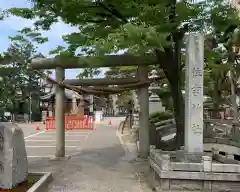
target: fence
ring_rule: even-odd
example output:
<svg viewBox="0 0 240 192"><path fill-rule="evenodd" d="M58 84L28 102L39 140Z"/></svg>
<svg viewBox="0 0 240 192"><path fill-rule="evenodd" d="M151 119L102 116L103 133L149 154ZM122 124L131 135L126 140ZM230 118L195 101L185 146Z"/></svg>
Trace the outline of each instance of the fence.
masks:
<svg viewBox="0 0 240 192"><path fill-rule="evenodd" d="M68 130L74 130L89 129L93 129L93 120L92 116L65 116L65 129ZM46 117L45 124L45 129L48 130L56 129L55 124L55 118L54 116L52 117Z"/></svg>

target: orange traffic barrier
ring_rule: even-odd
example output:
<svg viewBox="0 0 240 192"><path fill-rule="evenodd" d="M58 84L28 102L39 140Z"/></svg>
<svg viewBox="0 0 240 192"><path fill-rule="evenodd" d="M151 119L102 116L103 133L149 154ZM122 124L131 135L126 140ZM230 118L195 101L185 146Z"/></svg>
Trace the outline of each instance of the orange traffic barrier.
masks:
<svg viewBox="0 0 240 192"><path fill-rule="evenodd" d="M88 129L92 130L93 128L93 124L92 117L90 116L86 117L82 116L65 116L65 129L68 130L75 130ZM45 130L51 130L56 129L55 126L55 117L47 117L45 121Z"/></svg>

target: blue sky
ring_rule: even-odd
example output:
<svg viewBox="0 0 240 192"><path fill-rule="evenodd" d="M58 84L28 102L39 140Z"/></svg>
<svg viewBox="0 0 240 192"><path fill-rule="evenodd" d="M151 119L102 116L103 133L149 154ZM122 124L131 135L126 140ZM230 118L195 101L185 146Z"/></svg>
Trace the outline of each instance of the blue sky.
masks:
<svg viewBox="0 0 240 192"><path fill-rule="evenodd" d="M32 20L28 20L13 16L11 16L0 22L0 52L5 51L8 47L10 42L8 36L13 36L16 34L17 30L19 30L25 27L30 27L34 24ZM57 23L52 26L50 31L44 32L43 31L43 36L47 36L49 38L49 42L39 46L39 51L45 55L46 56L48 56L49 51L55 48L59 45L64 45L64 43L62 39L62 35L68 34L72 32L77 31L77 29L65 24L61 22ZM5 9L13 7L17 7L22 8L30 7L31 5L28 0L0 0L0 8ZM80 70L78 69L70 69L66 70L66 78L70 79L71 78L75 78L77 74L78 74ZM99 77L103 77L102 73Z"/></svg>

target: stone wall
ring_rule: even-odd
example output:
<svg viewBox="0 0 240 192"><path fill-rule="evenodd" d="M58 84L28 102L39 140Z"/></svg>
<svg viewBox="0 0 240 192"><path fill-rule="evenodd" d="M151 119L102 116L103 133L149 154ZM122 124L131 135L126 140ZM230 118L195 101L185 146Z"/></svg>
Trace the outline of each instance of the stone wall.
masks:
<svg viewBox="0 0 240 192"><path fill-rule="evenodd" d="M181 156L187 155L182 151L163 151L155 149L153 145L150 150L150 154L149 158L150 168L152 176L152 181L157 192L161 192L166 191L179 191L177 192L185 191L213 191L218 192L223 191L238 192L240 187L240 165L238 164L224 164L213 161L211 156L204 155L194 161L185 161L181 159L176 158L176 156Z"/></svg>

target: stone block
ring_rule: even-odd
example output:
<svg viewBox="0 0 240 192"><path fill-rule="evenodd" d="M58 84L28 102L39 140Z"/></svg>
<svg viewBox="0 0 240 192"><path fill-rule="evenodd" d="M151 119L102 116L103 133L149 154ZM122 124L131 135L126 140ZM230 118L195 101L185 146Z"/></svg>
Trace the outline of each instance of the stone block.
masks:
<svg viewBox="0 0 240 192"><path fill-rule="evenodd" d="M240 147L240 142L238 142L235 140L229 140L229 143L228 144L232 146L239 147Z"/></svg>
<svg viewBox="0 0 240 192"><path fill-rule="evenodd" d="M238 182L230 182L232 181L224 182L225 181L220 182L216 181L212 181L212 191L221 192L225 191L226 192L226 191L235 192L239 192L240 187L240 183Z"/></svg>
<svg viewBox="0 0 240 192"><path fill-rule="evenodd" d="M204 153L189 153L185 152L183 158L185 158L181 160L184 162L193 162L197 163L201 162L202 157Z"/></svg>
<svg viewBox="0 0 240 192"><path fill-rule="evenodd" d="M170 180L170 190L179 191L193 191L197 190L198 191L202 189L202 183L201 181L193 180L182 180L172 179L174 180Z"/></svg>
<svg viewBox="0 0 240 192"><path fill-rule="evenodd" d="M163 154L165 155L161 155L161 165L160 163L161 170L166 171L168 171L170 167L170 156L167 154Z"/></svg>
<svg viewBox="0 0 240 192"><path fill-rule="evenodd" d="M211 191L212 189L212 182L210 181L203 181L203 190L206 191Z"/></svg>
<svg viewBox="0 0 240 192"><path fill-rule="evenodd" d="M216 143L216 140L218 139L214 138L205 138L203 139L204 143Z"/></svg>
<svg viewBox="0 0 240 192"><path fill-rule="evenodd" d="M196 171L194 172L198 171L199 172L203 170L203 164L201 163L192 163L176 162L171 162L170 166L171 164L171 166L170 170L179 171Z"/></svg>
<svg viewBox="0 0 240 192"><path fill-rule="evenodd" d="M230 140L223 138L217 138L216 144L217 143L222 144L226 144L226 146L229 142L228 141Z"/></svg>
<svg viewBox="0 0 240 192"><path fill-rule="evenodd" d="M208 156L202 156L203 171L206 172L211 172L212 170L212 158Z"/></svg>
<svg viewBox="0 0 240 192"><path fill-rule="evenodd" d="M217 163L213 163L212 166L212 172L221 173L240 173L240 165L236 164L227 164Z"/></svg>
<svg viewBox="0 0 240 192"><path fill-rule="evenodd" d="M25 146L24 137L22 130L16 124L10 123L0 123L0 147L1 145L0 152L1 154L0 159L0 163L1 167L0 172L0 188L5 189L10 189L12 188L18 184L23 182L27 179L28 173L28 163L26 150Z"/></svg>
<svg viewBox="0 0 240 192"><path fill-rule="evenodd" d="M168 179L160 179L160 185L161 189L165 190L169 190L170 188L170 180Z"/></svg>

